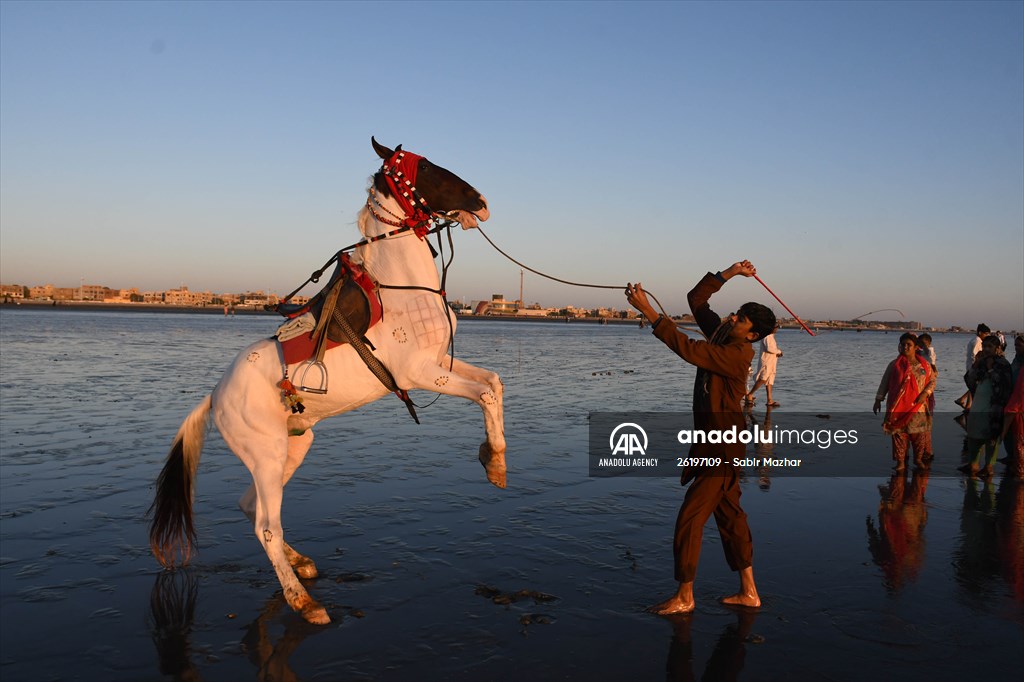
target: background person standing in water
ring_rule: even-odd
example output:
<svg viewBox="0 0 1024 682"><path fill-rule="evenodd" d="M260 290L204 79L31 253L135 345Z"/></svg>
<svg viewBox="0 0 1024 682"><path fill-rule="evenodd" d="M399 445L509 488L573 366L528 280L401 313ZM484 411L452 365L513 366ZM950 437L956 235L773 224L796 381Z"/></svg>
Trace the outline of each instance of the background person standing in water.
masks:
<svg viewBox="0 0 1024 682"><path fill-rule="evenodd" d="M990 332L990 328L982 322L977 328L976 335L969 341L966 348L966 373L970 372L974 365L974 361L976 357L981 350L983 339L987 337ZM974 392L968 387L967 391L953 402L967 410L970 409ZM965 382L967 381L965 374Z"/></svg>
<svg viewBox="0 0 1024 682"><path fill-rule="evenodd" d="M998 448L998 442L1003 430L1004 410L1012 391L1012 367L1004 357L998 338L993 335L985 338L982 343L982 347L966 377L967 383L973 394L973 403L966 422L968 441L968 462L959 469L972 476L991 478Z"/></svg>
<svg viewBox="0 0 1024 682"><path fill-rule="evenodd" d="M917 336L908 332L899 337L897 358L890 362L882 376L872 408L874 415L880 412L882 400L887 401L883 430L892 437L892 455L895 471L904 471L908 449L913 448L914 465L924 467L931 452L931 416L927 408L929 398L935 390L935 375L928 360L917 353Z"/></svg>
<svg viewBox="0 0 1024 682"><path fill-rule="evenodd" d="M710 341L694 340L679 331L672 321L656 313L639 283L625 287L627 300L651 322L654 335L685 360L697 367L693 396L694 429L707 431L744 430L745 422L740 405L753 352L751 344L775 330L776 318L771 309L756 303L747 303L724 319L711 310L707 300L735 275L753 277L757 270L745 259L716 274L707 273L688 295L688 302L697 324ZM731 459L745 455L745 444L728 444L694 443L688 457L721 460L717 467L710 464L683 469L681 485L690 484L677 517L673 544L675 578L679 583L676 594L649 609L660 615L691 612L695 607L693 588L701 548L703 527L713 513L729 567L740 574L740 592L721 599L726 604L759 608L760 602L752 571L752 539L746 515L740 505L739 474Z"/></svg>
<svg viewBox="0 0 1024 682"><path fill-rule="evenodd" d="M778 347L775 336L777 329L760 340L760 351L758 372L755 377L755 382L749 393L744 398L744 403L753 404L756 399L755 394L762 385L766 388L767 407L780 407L779 403L773 400L773 387L776 375L777 361L783 354Z"/></svg>

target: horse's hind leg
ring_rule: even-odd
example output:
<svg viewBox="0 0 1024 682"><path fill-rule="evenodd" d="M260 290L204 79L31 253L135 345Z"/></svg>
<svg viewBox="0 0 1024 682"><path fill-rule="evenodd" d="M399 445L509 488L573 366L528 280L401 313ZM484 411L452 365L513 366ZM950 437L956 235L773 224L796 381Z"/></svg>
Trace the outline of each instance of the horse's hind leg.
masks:
<svg viewBox="0 0 1024 682"><path fill-rule="evenodd" d="M285 599L293 610L300 613L308 622L315 624L327 624L330 620L324 607L313 599L301 584L287 559L281 515L285 458L274 460L263 458L252 470L257 496L255 532L271 561L284 592Z"/></svg>
<svg viewBox="0 0 1024 682"><path fill-rule="evenodd" d="M282 487L286 486L291 477L303 461L311 446L314 438L312 430L307 430L303 434L288 437L288 454L285 466ZM318 571L312 559L297 552L285 541L284 549L287 560L300 579L312 579L318 577ZM255 484L252 484L239 501L239 505L251 523L255 525L257 497Z"/></svg>
<svg viewBox="0 0 1024 682"><path fill-rule="evenodd" d="M283 589L285 599L291 608L302 615L304 619L313 624L325 624L331 622L325 608L312 598L299 581L287 557L281 520L281 510L286 467L289 460L289 439L283 427L279 435L251 429L241 438L220 424L222 434L231 448L252 473L255 494L254 515L254 530L258 540L264 548Z"/></svg>

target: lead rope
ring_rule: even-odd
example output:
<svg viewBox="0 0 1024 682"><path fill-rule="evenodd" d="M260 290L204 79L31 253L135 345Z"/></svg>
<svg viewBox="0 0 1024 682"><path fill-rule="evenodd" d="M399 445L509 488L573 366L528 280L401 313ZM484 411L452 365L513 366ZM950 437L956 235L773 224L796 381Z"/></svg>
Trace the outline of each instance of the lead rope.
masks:
<svg viewBox="0 0 1024 682"><path fill-rule="evenodd" d="M623 285L605 285L575 282L555 277L530 267L517 260L504 251L494 243L482 229L478 224L477 229L493 248L506 258L517 265L537 275L553 281L572 286L588 288L609 289L623 289ZM655 301L663 316L667 319L672 320L671 316L669 316L660 302L654 294L646 289L644 289L645 293ZM676 324L677 327L683 326ZM698 328L699 333L703 334Z"/></svg>

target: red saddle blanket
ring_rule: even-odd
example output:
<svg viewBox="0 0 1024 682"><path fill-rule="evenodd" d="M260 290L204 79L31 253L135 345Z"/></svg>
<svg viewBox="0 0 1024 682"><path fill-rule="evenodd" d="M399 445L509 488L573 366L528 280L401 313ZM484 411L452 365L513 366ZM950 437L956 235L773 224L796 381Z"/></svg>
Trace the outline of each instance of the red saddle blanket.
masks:
<svg viewBox="0 0 1024 682"><path fill-rule="evenodd" d="M340 257L338 266L328 285L307 304L284 312L285 317L292 319L311 311L318 320L322 314L324 299L333 286L342 286L337 303L337 309L344 311L351 326L358 334L362 334L382 320L383 310L375 281L362 267L350 260L349 254L345 253ZM312 333L305 333L281 343L284 362L289 365L312 358L316 351L317 340ZM328 333L327 344L328 349L344 344L345 340L336 335L330 323L324 333Z"/></svg>

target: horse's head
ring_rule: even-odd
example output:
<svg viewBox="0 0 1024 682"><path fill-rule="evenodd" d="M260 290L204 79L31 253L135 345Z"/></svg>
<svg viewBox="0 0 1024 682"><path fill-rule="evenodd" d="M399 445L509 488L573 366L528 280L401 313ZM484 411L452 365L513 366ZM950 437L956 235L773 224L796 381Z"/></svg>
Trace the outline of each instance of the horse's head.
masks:
<svg viewBox="0 0 1024 682"><path fill-rule="evenodd" d="M392 150L380 144L371 136L372 147L383 161L382 167L373 177L374 188L381 195L387 197L395 196L409 215L413 210L413 204L431 214L445 214L448 219L459 222L465 229L476 227L479 221L486 221L489 217L489 210L485 198L467 182L448 170L432 163L425 158L402 150L401 145ZM396 195L391 183L407 181L411 196L410 201ZM405 191L404 187L398 186L399 191Z"/></svg>

